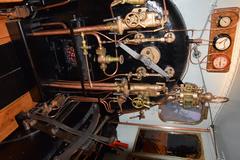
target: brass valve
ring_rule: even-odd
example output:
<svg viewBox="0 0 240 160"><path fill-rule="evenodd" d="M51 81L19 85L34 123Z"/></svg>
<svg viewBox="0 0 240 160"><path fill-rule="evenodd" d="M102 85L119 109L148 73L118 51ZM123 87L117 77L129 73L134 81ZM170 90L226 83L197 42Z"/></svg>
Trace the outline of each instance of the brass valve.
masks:
<svg viewBox="0 0 240 160"><path fill-rule="evenodd" d="M181 105L182 107L187 108L197 107L202 104L209 103L223 103L228 101L229 99L226 97L221 97L215 96L211 93L207 92L204 93L204 90L196 85L191 83L184 83L186 84L181 84L179 88L175 91L175 93L168 95L168 100L175 102Z"/></svg>
<svg viewBox="0 0 240 160"><path fill-rule="evenodd" d="M146 108L150 108L151 104L151 103L148 97L145 97L139 96L133 99L132 100L132 106L137 109Z"/></svg>
<svg viewBox="0 0 240 160"><path fill-rule="evenodd" d="M165 24L167 21L162 18L158 18L158 13L152 11L148 11L148 9L146 8L135 8L130 12L128 13L124 19L123 19L119 17L113 22L107 24L103 27L107 30L109 30L117 33L121 35L122 35L125 30L128 30L142 28L149 28L160 27L159 30L163 29Z"/></svg>
<svg viewBox="0 0 240 160"><path fill-rule="evenodd" d="M123 64L124 62L124 58L121 54L119 57L114 57L107 55L106 54L106 48L102 47L100 47L96 49L96 53L98 56L98 60L97 58L99 65L100 63L100 67L104 72L107 68L107 65L114 62L119 62L117 63Z"/></svg>

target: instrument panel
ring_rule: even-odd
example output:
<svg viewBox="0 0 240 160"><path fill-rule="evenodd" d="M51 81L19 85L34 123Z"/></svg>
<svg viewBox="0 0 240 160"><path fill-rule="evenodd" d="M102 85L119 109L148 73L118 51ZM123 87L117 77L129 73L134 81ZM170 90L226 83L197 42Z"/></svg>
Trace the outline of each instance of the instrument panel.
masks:
<svg viewBox="0 0 240 160"><path fill-rule="evenodd" d="M238 23L239 17L239 8L221 8L219 9L215 9L212 14L211 20L210 37L209 39L211 43L210 43L208 52L207 71L210 72L228 72L230 68L231 60L234 44L236 29Z"/></svg>

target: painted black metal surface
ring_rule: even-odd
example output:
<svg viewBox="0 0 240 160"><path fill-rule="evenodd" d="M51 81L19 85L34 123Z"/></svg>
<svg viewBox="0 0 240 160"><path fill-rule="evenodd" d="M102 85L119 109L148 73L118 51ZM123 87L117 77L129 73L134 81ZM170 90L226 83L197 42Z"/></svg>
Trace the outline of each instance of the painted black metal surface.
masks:
<svg viewBox="0 0 240 160"><path fill-rule="evenodd" d="M64 47L61 41L72 40L71 36L51 36L49 37L29 37L29 43L34 54L39 72L39 73L43 79L55 79L80 80L76 68L67 68L68 63L64 59L64 52L63 54ZM69 27L74 15L85 20L85 26L103 24L103 19L111 18L111 16L109 8L111 1L109 0L103 2L99 0L78 0L80 1L73 2L63 7L42 12L39 12L34 20L29 20L29 23L57 21L64 21ZM171 44L154 42L156 43L145 43L132 47L139 53L144 47L153 45L158 47L161 52L161 61L157 64L163 68L169 65L175 69L176 73L174 78L178 80L183 72L185 67L188 51L187 33L184 31L179 32L174 32L176 36L176 41ZM166 30L177 29L175 30L181 29L182 30L186 29L183 18L177 8L172 1L167 1L167 7L169 11L170 20L166 26ZM95 50L97 46L96 40L92 37L88 37L88 44L93 48L89 50L89 60L92 66L92 71L93 79L101 79L105 77L96 60ZM125 63L121 65L118 73L124 73L133 72L143 64L133 59L126 54L122 49L118 49L119 54L125 55ZM121 5L114 8L114 12L116 16L125 17L127 13L131 11L134 6L130 5ZM107 54L114 56L115 48L113 44L105 45L107 49ZM163 36L166 31L160 31L153 33L145 33L146 37L154 36L159 37ZM110 73L114 71L115 67L115 64L110 64L107 71ZM161 0L155 0L157 6L161 8L163 5ZM154 82L160 79L149 78L147 81ZM57 60L54 56L54 49L57 53ZM56 69L57 64L60 64L60 70ZM51 43L55 45L55 49L51 47ZM62 59L64 63L60 63ZM107 34L109 32L103 32Z"/></svg>

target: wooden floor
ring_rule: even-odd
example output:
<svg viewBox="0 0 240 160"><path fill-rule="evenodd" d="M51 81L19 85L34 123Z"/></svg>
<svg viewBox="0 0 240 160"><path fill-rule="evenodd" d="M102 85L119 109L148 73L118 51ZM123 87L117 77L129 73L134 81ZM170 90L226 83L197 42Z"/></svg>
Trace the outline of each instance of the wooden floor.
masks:
<svg viewBox="0 0 240 160"><path fill-rule="evenodd" d="M36 103L32 101L31 94L28 92L23 95L7 106L0 110L0 142L3 140L15 130L18 128L18 125L15 119L15 116L21 112L27 111L36 105Z"/></svg>

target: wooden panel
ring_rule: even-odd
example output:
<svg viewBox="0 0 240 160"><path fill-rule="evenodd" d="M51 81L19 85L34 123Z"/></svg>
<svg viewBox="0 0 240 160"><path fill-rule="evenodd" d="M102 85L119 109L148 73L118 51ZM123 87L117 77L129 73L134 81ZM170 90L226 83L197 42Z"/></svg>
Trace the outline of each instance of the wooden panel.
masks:
<svg viewBox="0 0 240 160"><path fill-rule="evenodd" d="M11 39L9 35L9 33L7 29L6 24L7 18L2 16L0 16L0 45L8 43L12 40Z"/></svg>
<svg viewBox="0 0 240 160"><path fill-rule="evenodd" d="M29 92L26 93L7 106L1 110L0 111L0 141L4 140L7 136L11 134L18 126L18 125L15 119L15 116L21 112L23 112L27 111L36 105L36 103L32 101L32 99Z"/></svg>
<svg viewBox="0 0 240 160"><path fill-rule="evenodd" d="M209 41L213 43L210 43L209 46L208 52L207 71L210 72L225 72L229 71L230 65L230 64L226 67L223 69L215 68L213 65L213 60L220 55L226 56L227 59L231 61L232 54L234 45L235 36L236 32L236 28L238 24L239 18L239 8L235 7L230 7L232 8L225 8L215 9L212 15L211 20L211 29ZM231 45L228 49L221 51L217 50L214 46L213 42L215 37L222 34L230 36L231 41ZM223 27L219 26L219 19L224 16L229 17L231 18L231 22L229 26L227 27Z"/></svg>

